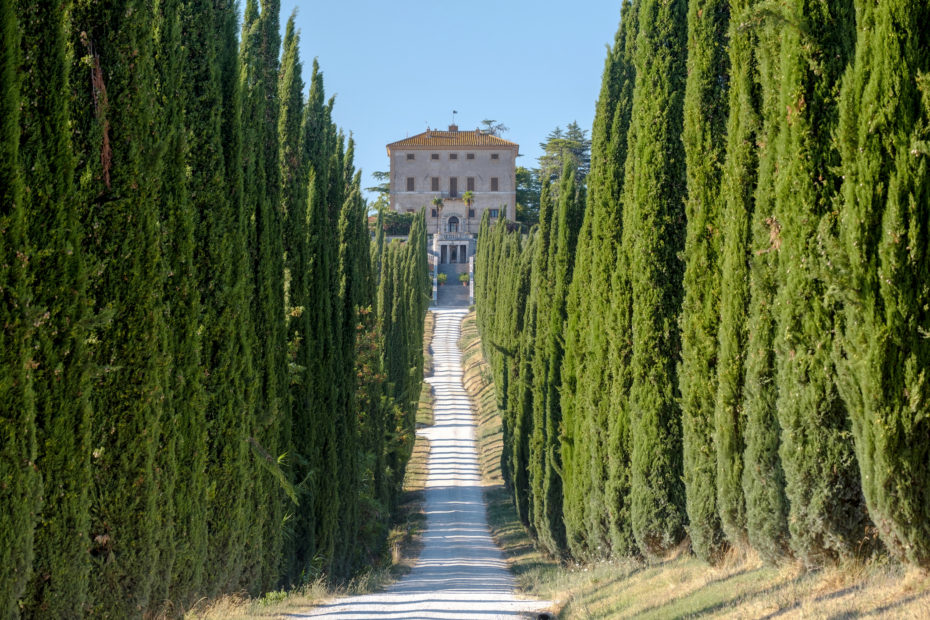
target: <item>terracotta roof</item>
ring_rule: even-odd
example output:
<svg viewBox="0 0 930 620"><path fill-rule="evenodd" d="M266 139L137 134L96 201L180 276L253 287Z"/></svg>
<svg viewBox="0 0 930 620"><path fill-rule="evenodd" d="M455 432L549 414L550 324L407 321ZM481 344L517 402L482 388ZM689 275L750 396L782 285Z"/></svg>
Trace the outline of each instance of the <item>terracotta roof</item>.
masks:
<svg viewBox="0 0 930 620"><path fill-rule="evenodd" d="M394 148L463 147L493 147L519 149L517 144L477 130L469 131L451 131L430 130L387 145L388 153Z"/></svg>

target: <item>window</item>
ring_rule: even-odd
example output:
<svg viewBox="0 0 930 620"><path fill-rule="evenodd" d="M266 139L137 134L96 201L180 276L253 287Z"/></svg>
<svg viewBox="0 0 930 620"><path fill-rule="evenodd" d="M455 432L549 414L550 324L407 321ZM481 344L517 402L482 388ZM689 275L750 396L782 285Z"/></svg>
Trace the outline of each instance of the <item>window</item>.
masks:
<svg viewBox="0 0 930 620"><path fill-rule="evenodd" d="M492 153L491 156L491 160L498 160L499 158L499 154L497 153Z"/></svg>
<svg viewBox="0 0 930 620"><path fill-rule="evenodd" d="M490 187L490 191L499 191L499 178L497 177L493 177L489 180L491 181Z"/></svg>
<svg viewBox="0 0 930 620"><path fill-rule="evenodd" d="M431 211L431 216L435 218L436 217L438 216L436 208L432 208Z"/></svg>
<svg viewBox="0 0 930 620"><path fill-rule="evenodd" d="M456 153L450 153L449 155L449 159L452 160L457 160L458 154Z"/></svg>
<svg viewBox="0 0 930 620"><path fill-rule="evenodd" d="M459 221L457 217L453 216L448 219L448 232L452 233L453 232L459 232Z"/></svg>
<svg viewBox="0 0 930 620"><path fill-rule="evenodd" d="M475 216L475 210L474 208L470 208L468 211L468 217L470 218L474 218Z"/></svg>
<svg viewBox="0 0 930 620"><path fill-rule="evenodd" d="M457 177L451 177L450 180L449 191L450 197L454 198L457 197Z"/></svg>
<svg viewBox="0 0 930 620"><path fill-rule="evenodd" d="M466 188L467 186L467 191L474 191L475 189L475 177L467 177Z"/></svg>
<svg viewBox="0 0 930 620"><path fill-rule="evenodd" d="M415 187L415 182L414 177L407 177L406 180L406 190L409 191L414 191Z"/></svg>
<svg viewBox="0 0 930 620"><path fill-rule="evenodd" d="M469 160L474 160L475 158L475 154L473 153L467 153L466 155L466 159Z"/></svg>
<svg viewBox="0 0 930 620"><path fill-rule="evenodd" d="M493 218L498 218L499 216L499 209L490 209L490 217Z"/></svg>
<svg viewBox="0 0 930 620"><path fill-rule="evenodd" d="M406 155L406 159L409 160L414 160L415 158L415 154L411 153L407 153Z"/></svg>
<svg viewBox="0 0 930 620"><path fill-rule="evenodd" d="M439 177L432 177L431 180L431 191L440 191L440 181Z"/></svg>
<svg viewBox="0 0 930 620"><path fill-rule="evenodd" d="M431 160L439 160L439 158L440 158L438 153L432 153L431 156Z"/></svg>
<svg viewBox="0 0 930 620"><path fill-rule="evenodd" d="M408 213L414 213L414 209L410 208L407 208L406 211Z"/></svg>

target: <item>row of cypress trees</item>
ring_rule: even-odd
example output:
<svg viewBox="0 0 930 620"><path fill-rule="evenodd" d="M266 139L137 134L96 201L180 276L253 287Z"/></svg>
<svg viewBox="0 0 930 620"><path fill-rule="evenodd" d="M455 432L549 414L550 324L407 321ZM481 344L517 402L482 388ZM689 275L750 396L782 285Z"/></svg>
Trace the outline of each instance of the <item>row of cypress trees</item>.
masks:
<svg viewBox="0 0 930 620"><path fill-rule="evenodd" d="M414 385L422 379L422 323L428 298L424 218L410 243L371 254L366 207L353 161L353 143L334 125L316 62L307 99L292 18L281 42L278 1L246 2L240 35L236 1L122 0L41 3L1 0L0 205L0 313L0 420L3 435L0 454L0 614L4 617L138 617L155 614L180 615L196 601L229 592L257 592L304 582L323 574L342 579L385 553L385 522L399 487L413 438Z"/></svg>
<svg viewBox="0 0 930 620"><path fill-rule="evenodd" d="M930 313L930 175L930 86L926 3L797 0L778 6L752 0L626 0L614 44L609 51L595 117L585 208L567 284L560 283L558 244L564 230L549 198L542 202L539 226L524 240L501 225L482 234L477 259L476 300L485 348L492 363L505 430L504 469L520 517L549 552L583 560L629 554L661 555L687 536L696 555L714 563L730 548L752 548L771 563L792 557L813 568L883 546L896 557L923 567L930 565L928 450L925 440L930 429Z"/></svg>

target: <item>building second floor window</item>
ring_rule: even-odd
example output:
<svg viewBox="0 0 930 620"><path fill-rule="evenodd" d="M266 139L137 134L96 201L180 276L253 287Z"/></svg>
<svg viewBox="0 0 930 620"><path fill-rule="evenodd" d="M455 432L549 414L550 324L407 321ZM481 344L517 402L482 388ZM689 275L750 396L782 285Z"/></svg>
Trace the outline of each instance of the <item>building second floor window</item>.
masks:
<svg viewBox="0 0 930 620"><path fill-rule="evenodd" d="M466 185L467 187L467 191L474 191L475 189L475 177L467 177L467 181Z"/></svg>
<svg viewBox="0 0 930 620"><path fill-rule="evenodd" d="M438 214L437 209L433 208L432 210L431 208L431 216L435 218L436 216L437 218Z"/></svg>
<svg viewBox="0 0 930 620"><path fill-rule="evenodd" d="M415 158L415 154L411 153L407 153L409 154L406 154L406 159L409 160L414 160Z"/></svg>
<svg viewBox="0 0 930 620"><path fill-rule="evenodd" d="M431 191L440 191L440 181L439 177L432 177L431 180Z"/></svg>
<svg viewBox="0 0 930 620"><path fill-rule="evenodd" d="M449 194L451 198L457 197L458 193L457 192L457 177L451 177L449 187Z"/></svg>
<svg viewBox="0 0 930 620"><path fill-rule="evenodd" d="M406 190L411 192L415 190L415 178L413 177L407 177L406 180Z"/></svg>
<svg viewBox="0 0 930 620"><path fill-rule="evenodd" d="M474 218L475 216L475 209L471 208L468 211L468 217L470 218Z"/></svg>
<svg viewBox="0 0 930 620"><path fill-rule="evenodd" d="M499 178L497 177L493 177L489 180L491 181L490 187L490 191L499 191Z"/></svg>
<svg viewBox="0 0 930 620"><path fill-rule="evenodd" d="M498 218L499 216L499 209L490 209L490 217L493 218Z"/></svg>

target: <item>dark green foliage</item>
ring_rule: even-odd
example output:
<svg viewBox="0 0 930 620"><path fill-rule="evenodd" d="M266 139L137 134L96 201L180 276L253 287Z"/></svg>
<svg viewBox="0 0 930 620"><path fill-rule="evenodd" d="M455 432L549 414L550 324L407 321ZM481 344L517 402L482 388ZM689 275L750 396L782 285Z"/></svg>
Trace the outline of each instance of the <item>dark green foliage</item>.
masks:
<svg viewBox="0 0 930 620"><path fill-rule="evenodd" d="M757 132L758 168L754 205L751 214L751 254L749 291L750 300L745 357L745 379L743 391L744 431L743 476L742 483L746 506L746 526L749 543L768 563L784 558L788 550L787 499L784 492L784 474L779 456L780 428L775 409L776 391L773 348L774 328L773 304L775 293L775 274L779 230L774 215L775 142L782 116L778 101L779 49L780 34L772 23L759 30L757 52L761 90L761 126Z"/></svg>
<svg viewBox="0 0 930 620"><path fill-rule="evenodd" d="M277 454L281 420L288 413L286 389L287 376L284 314L283 219L280 200L280 189L278 105L279 3L274 0L262 0L260 15L257 15L257 0L249 0L245 8L242 37L241 60L242 135L243 203L245 216L250 219L249 234L252 281L250 295L256 387L255 416L247 429L253 471L251 495L255 506L249 511L248 560L244 580L257 593L259 586L271 588L276 575L284 497L271 472L256 461Z"/></svg>
<svg viewBox="0 0 930 620"><path fill-rule="evenodd" d="M689 534L693 551L709 563L718 560L725 548L723 532L718 514L716 474L717 464L714 417L717 377L717 336L720 296L720 233L719 198L726 134L729 63L726 52L729 5L728 0L695 0L688 5L688 75L685 93L683 137L687 168L687 200L685 206L687 229L684 253L685 267L683 284L684 294L680 317L681 341L681 361L678 372L681 395L683 461Z"/></svg>
<svg viewBox="0 0 930 620"><path fill-rule="evenodd" d="M774 346L778 392L776 406L782 432L780 450L789 507L788 519L792 551L805 565L814 566L861 551L867 522L846 408L836 389L831 354L835 310L826 298L825 284L819 270L822 262L819 235L820 218L830 215L841 180L836 170L840 160L833 144L832 132L838 120L837 96L840 78L853 51L853 4L846 0L819 2L797 1L788 9L800 19L798 27L784 28L781 34L781 88L778 108L783 118L777 141L774 224L779 229L775 240L778 267L774 310L776 324Z"/></svg>
<svg viewBox="0 0 930 620"><path fill-rule="evenodd" d="M31 317L28 262L30 253L27 247L23 184L23 169L19 154L21 108L24 101L31 101L28 83L23 97L20 88L22 81L20 70L20 35L13 0L0 0L0 28L3 43L0 52L0 232L2 239L0 246L0 434L0 503L4 507L0 522L0 613L5 617L17 617L18 603L32 571L34 531L42 493L41 479L36 469L36 409L32 389Z"/></svg>
<svg viewBox="0 0 930 620"><path fill-rule="evenodd" d="M717 382L714 409L714 443L716 454L717 507L723 531L731 545L745 547L748 543L746 536L746 511L742 482L744 439L743 397L747 335L746 308L749 300L750 222L753 214L757 159L756 137L759 130L759 95L757 53L758 38L755 29L743 26L753 1L740 0L732 3L729 37L730 87L729 92L729 115L726 128L726 156L722 170L720 210L720 318L717 333Z"/></svg>
<svg viewBox="0 0 930 620"><path fill-rule="evenodd" d="M631 276L633 348L630 363L632 378L629 395L632 442L631 520L638 546L645 555L660 554L677 544L684 534L684 489L682 483L681 424L675 364L679 350L677 319L681 303L682 265L678 256L684 241L685 168L681 134L685 79L686 6L684 1L663 2L643 0L638 12L639 26L635 54L636 77L624 190L623 241Z"/></svg>
<svg viewBox="0 0 930 620"><path fill-rule="evenodd" d="M856 2L857 35L855 60L842 82L838 132L843 180L838 227L839 243L835 256L842 308L837 384L850 413L862 485L871 518L883 543L895 556L924 567L930 565L930 488L927 477L930 393L930 341L927 337L930 264L928 241L930 218L930 177L927 144L930 121L930 85L927 81L930 11L926 2Z"/></svg>
<svg viewBox="0 0 930 620"><path fill-rule="evenodd" d="M35 530L33 576L23 600L24 616L76 617L84 607L89 571L88 541L90 468L89 381L85 341L87 322L86 278L80 249L81 235L77 206L73 194L74 163L68 124L68 68L65 23L69 3L54 6L41 3L19 2L24 69L21 148L20 157L23 164L28 233L33 250L29 265L34 278L43 285L33 287L35 307L44 309L44 318L36 330L34 350L34 380L38 450L36 465L43 478L44 494L42 511Z"/></svg>
<svg viewBox="0 0 930 620"><path fill-rule="evenodd" d="M108 2L76 1L71 15L74 58L71 81L75 86L75 100L71 110L84 214L84 245L96 268L91 279L96 313L105 317L90 336L97 377L93 387L92 450L91 559L89 602L95 613L111 617L131 617L153 604L151 597L158 567L161 515L172 499L160 495L160 476L155 472L165 414L166 354L163 261L158 230L158 211L150 207L160 199L161 181L160 143L153 128L157 112L152 34L153 12L149 3L128 0Z"/></svg>

